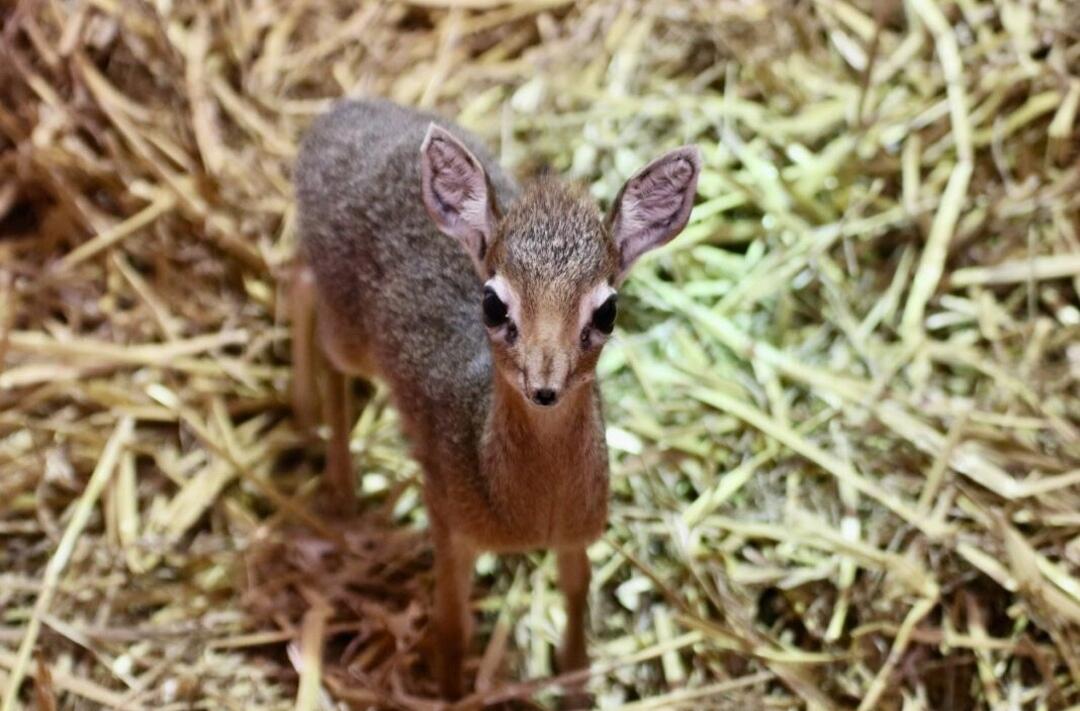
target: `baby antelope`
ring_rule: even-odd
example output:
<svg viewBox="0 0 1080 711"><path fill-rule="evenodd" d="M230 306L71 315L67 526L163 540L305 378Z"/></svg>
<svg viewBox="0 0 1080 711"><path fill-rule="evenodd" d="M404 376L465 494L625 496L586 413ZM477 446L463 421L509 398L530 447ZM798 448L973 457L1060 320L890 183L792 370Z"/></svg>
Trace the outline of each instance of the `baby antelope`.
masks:
<svg viewBox="0 0 1080 711"><path fill-rule="evenodd" d="M617 289L638 257L674 238L688 223L702 159L696 147L680 147L654 160L627 181L605 217L585 191L545 177L520 188L473 135L437 117L383 101L347 101L315 122L303 143L295 170L304 271L293 299L298 415L310 415L311 369L303 333L310 328L330 367L328 477L338 499L353 498L355 483L348 452L347 376L378 377L387 383L425 477L424 495L435 552L434 638L437 643L436 675L443 696L454 699L464 692L462 668L471 632L470 591L474 560L480 551L510 552L553 548L569 620L559 660L563 672L587 666L585 630L590 569L585 547L602 533L607 515L608 461L595 365L616 321Z"/></svg>

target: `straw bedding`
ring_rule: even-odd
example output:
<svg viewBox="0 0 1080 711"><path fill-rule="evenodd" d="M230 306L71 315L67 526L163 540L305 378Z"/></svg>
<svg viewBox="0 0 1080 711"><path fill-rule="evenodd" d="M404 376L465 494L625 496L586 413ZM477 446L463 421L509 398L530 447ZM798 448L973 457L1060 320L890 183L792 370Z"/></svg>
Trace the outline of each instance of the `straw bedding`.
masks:
<svg viewBox="0 0 1080 711"><path fill-rule="evenodd" d="M605 537L593 547L592 691L608 708L1061 709L1080 704L1080 169L1080 8L1051 0L733 2L424 0L389 2L23 0L0 8L0 681L5 711L26 702L41 708L436 708L423 656L431 581L419 480L382 389L357 389L364 405L352 440L364 513L344 520L322 514L318 499L322 444L302 438L289 412L287 283L296 237L289 173L301 132L336 96L377 95L444 111L485 137L522 176L547 167L588 183L601 202L653 154L682 143L700 144L707 160L692 224L674 244L641 264L625 289L617 339L602 360L613 463L612 517ZM549 555L481 559L476 586L475 704L546 705L558 695L552 654L563 620Z"/></svg>

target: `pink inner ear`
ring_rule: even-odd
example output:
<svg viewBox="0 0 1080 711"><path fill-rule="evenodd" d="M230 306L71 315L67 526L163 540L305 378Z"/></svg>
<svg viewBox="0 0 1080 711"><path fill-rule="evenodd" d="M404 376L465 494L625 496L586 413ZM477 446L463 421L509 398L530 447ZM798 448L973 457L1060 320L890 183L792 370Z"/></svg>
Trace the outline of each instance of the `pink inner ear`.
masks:
<svg viewBox="0 0 1080 711"><path fill-rule="evenodd" d="M663 229L677 219L687 198L686 193L696 174L696 168L688 158L677 158L660 165L640 177L627 191L635 203L634 220L641 225L655 229Z"/></svg>
<svg viewBox="0 0 1080 711"><path fill-rule="evenodd" d="M459 241L479 272L496 217L490 190L483 167L464 145L444 129L432 124L421 146L421 191L425 207L438 229L445 234Z"/></svg>
<svg viewBox="0 0 1080 711"><path fill-rule="evenodd" d="M458 149L439 138L434 138L428 148L428 157L431 162L432 176L432 193L438 204L434 206L444 219L450 222L456 222L468 208L468 202L478 199L478 195L483 187L483 177L480 173Z"/></svg>
<svg viewBox="0 0 1080 711"><path fill-rule="evenodd" d="M616 205L615 240L619 248L623 275L637 258L646 252L665 243L675 237L687 223L692 208L700 166L700 158L696 148L688 147L670 152L647 166L629 180Z"/></svg>

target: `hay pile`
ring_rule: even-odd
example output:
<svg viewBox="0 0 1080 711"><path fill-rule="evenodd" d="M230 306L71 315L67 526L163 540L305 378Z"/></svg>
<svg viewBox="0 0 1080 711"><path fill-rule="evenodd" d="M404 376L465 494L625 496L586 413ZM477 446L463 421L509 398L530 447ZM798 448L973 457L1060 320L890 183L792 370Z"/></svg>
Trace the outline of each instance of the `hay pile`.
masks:
<svg viewBox="0 0 1080 711"><path fill-rule="evenodd" d="M523 174L546 164L586 182L605 201L632 170L666 147L696 141L708 160L692 225L671 247L641 265L626 290L619 339L602 361L614 462L611 527L593 549L593 690L606 708L1061 709L1080 703L1080 133L1080 8L1064 1L748 2L422 0L395 2L23 0L0 10L0 667L4 711L33 700L41 708L331 708L333 698L361 708L434 708L421 650L431 584L417 468L408 460L384 392L376 391L358 421L353 450L364 479L365 516L347 522L321 517L314 506L320 448L299 438L288 409L288 327L280 317L295 236L289 170L302 129L337 96L367 93L440 109L482 134ZM550 558L539 554L480 561L475 701L524 705L552 700L553 646L563 622Z"/></svg>

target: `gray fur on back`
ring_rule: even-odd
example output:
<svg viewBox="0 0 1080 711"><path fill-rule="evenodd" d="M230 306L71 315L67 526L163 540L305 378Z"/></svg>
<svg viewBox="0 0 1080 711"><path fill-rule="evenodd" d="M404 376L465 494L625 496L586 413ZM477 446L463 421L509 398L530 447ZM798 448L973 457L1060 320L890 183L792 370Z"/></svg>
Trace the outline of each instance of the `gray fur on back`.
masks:
<svg viewBox="0 0 1080 711"><path fill-rule="evenodd" d="M302 254L315 272L321 306L333 312L332 327L347 330L346 339L366 344L382 376L389 380L397 402L421 437L436 433L447 441L442 453L477 452L491 386L491 357L480 315L482 284L460 245L437 230L426 212L421 194L420 147L430 121L435 121L461 139L484 165L503 210L518 195L518 187L476 138L442 118L378 100L344 101L314 123L303 142L295 170Z"/></svg>

